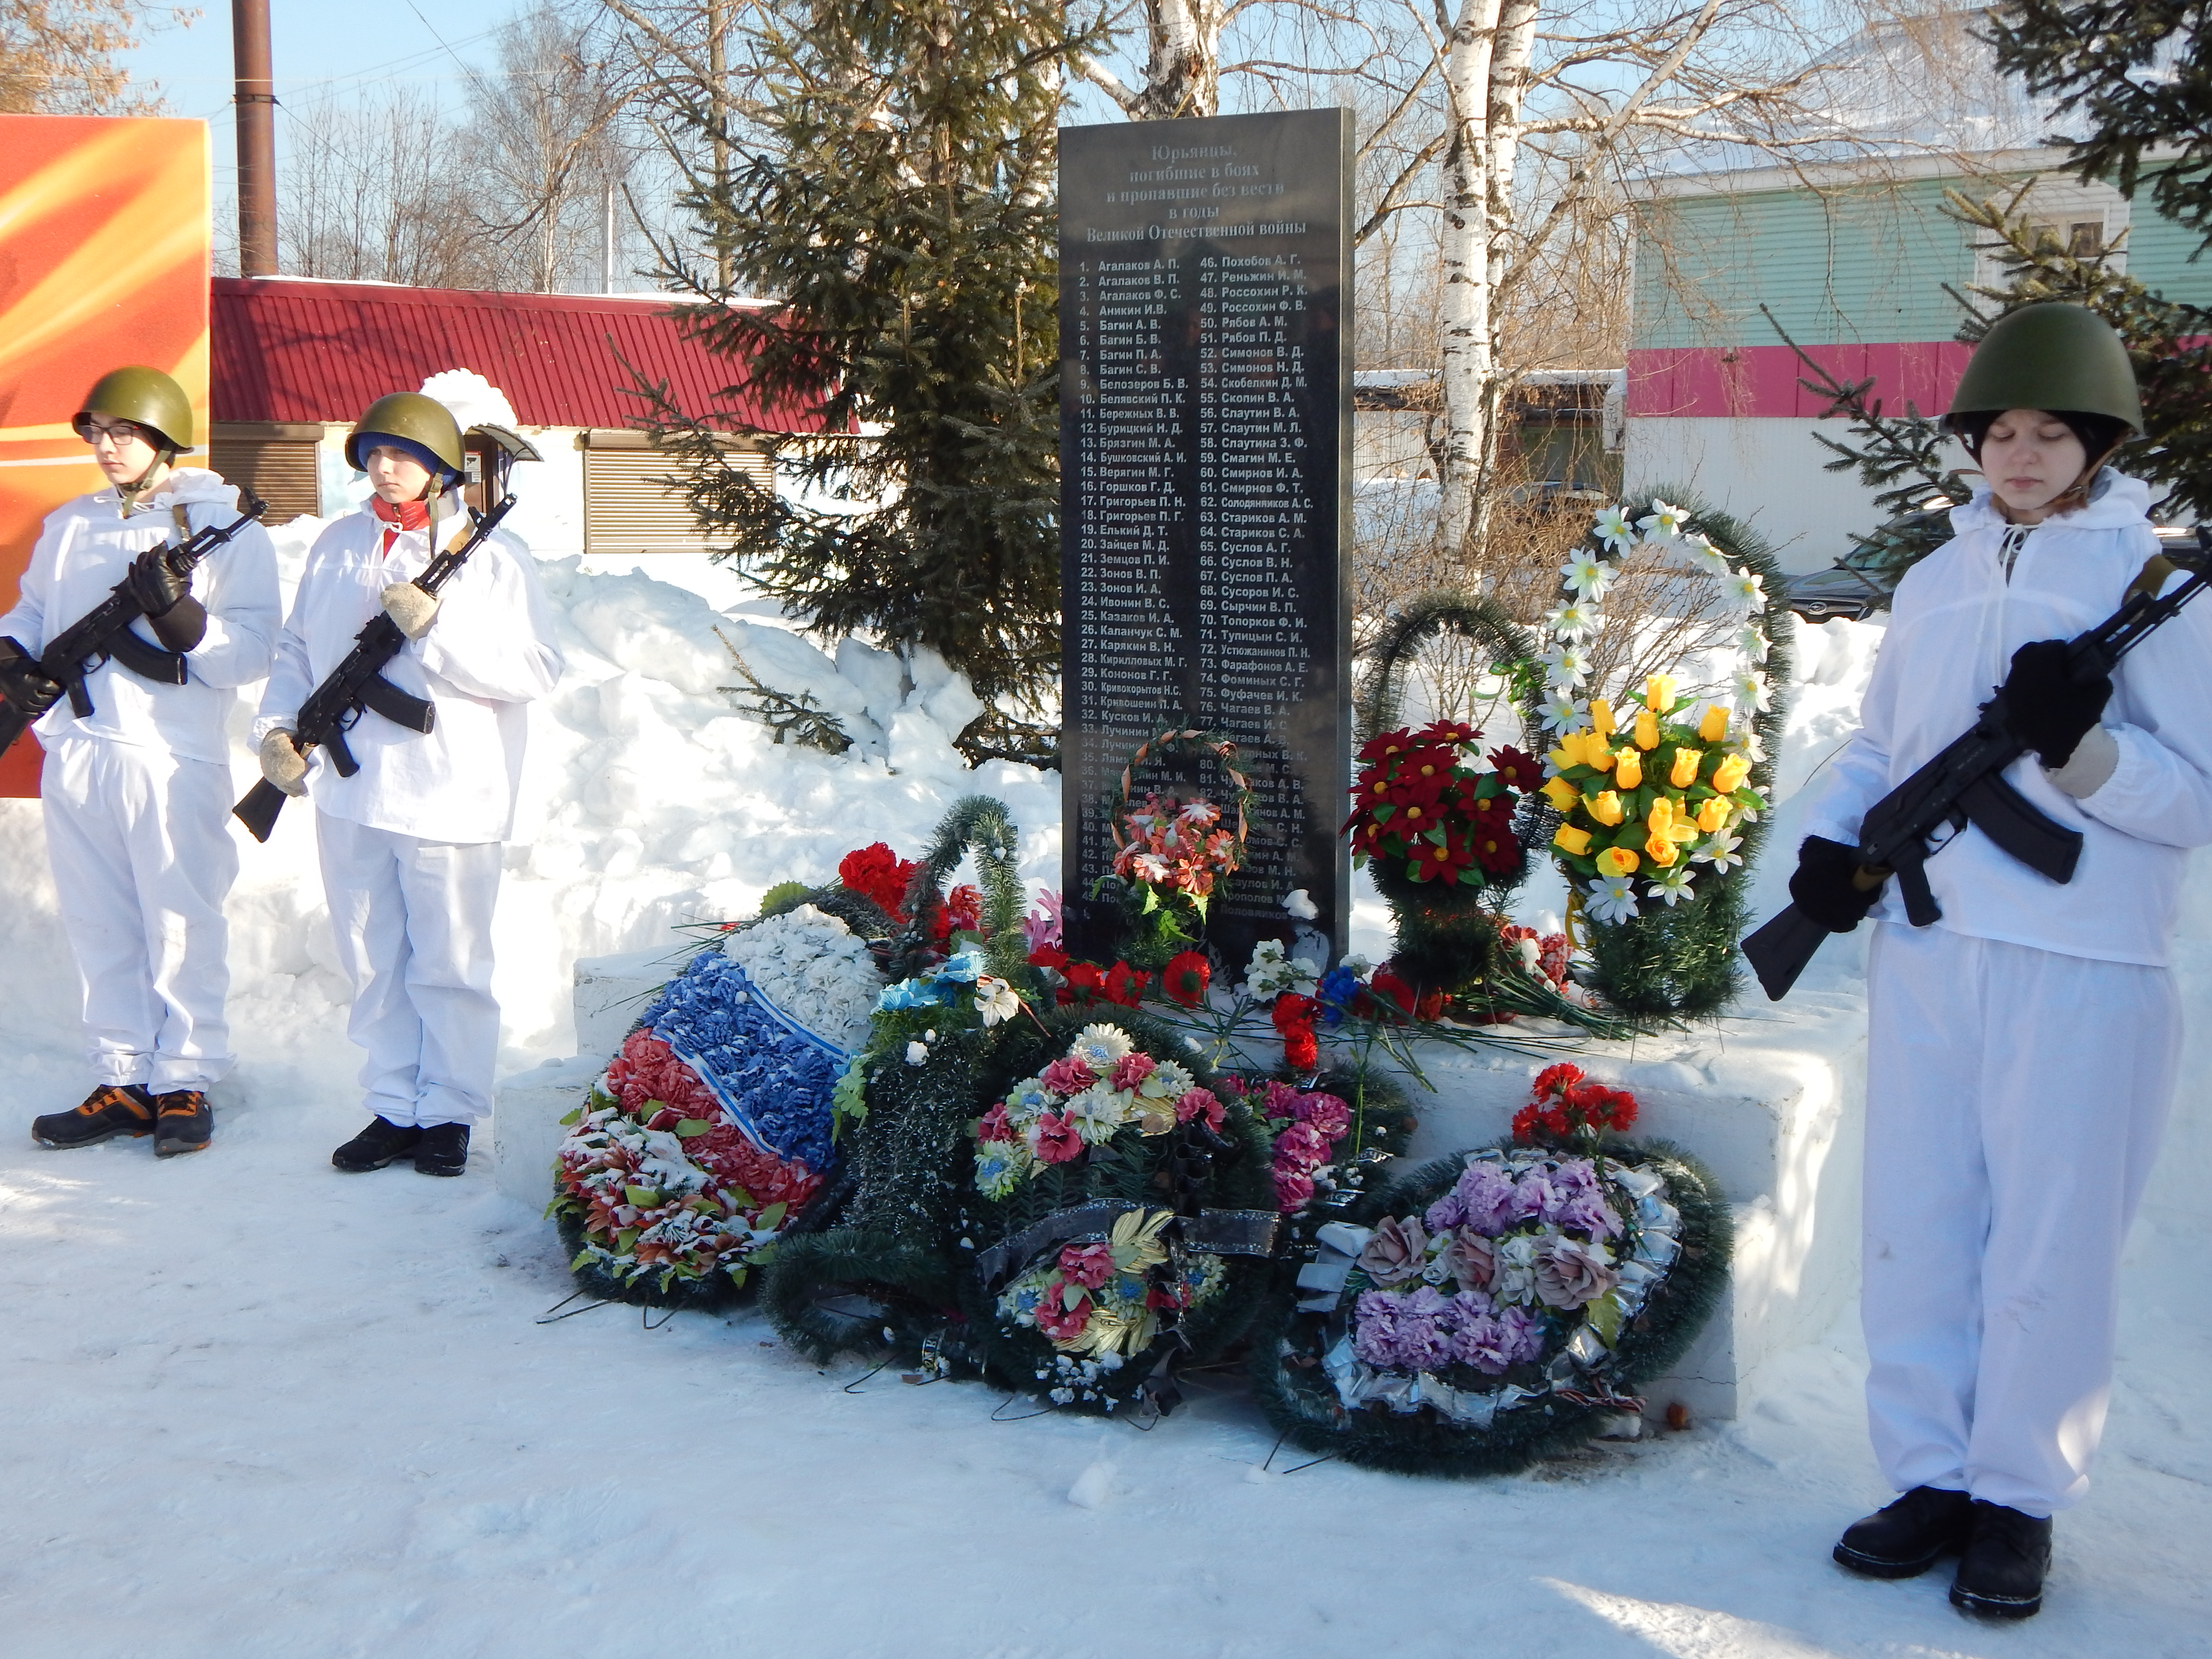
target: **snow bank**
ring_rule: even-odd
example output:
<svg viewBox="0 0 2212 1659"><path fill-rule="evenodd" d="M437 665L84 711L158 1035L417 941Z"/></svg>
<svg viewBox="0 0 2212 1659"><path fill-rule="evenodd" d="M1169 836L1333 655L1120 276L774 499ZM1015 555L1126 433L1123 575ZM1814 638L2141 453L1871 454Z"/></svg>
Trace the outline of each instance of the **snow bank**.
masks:
<svg viewBox="0 0 2212 1659"><path fill-rule="evenodd" d="M576 957L678 946L676 923L750 915L765 888L782 880L825 881L851 848L880 839L913 857L954 799L978 791L1004 799L1021 830L1023 872L1035 882L1059 884L1059 775L1001 762L969 771L951 740L981 707L963 678L927 650L905 673L897 658L856 639L840 642L834 659L788 628L715 610L703 597L639 574L592 574L574 557L540 564L568 669L555 694L532 708L522 796L495 927L506 1070L571 1052L570 971ZM243 871L231 902L234 1021L340 1025L346 994L329 940L309 811L292 808L264 848L237 829ZM50 961L65 963L34 802L5 802L0 813L0 895ZM843 756L783 745L719 688L742 685L731 651L736 649L762 682L836 713L856 742ZM302 519L273 532L287 606L320 521ZM26 990L58 1029L75 1024L70 975L47 972ZM234 781L241 794L254 776L246 738L258 685L234 709Z"/></svg>

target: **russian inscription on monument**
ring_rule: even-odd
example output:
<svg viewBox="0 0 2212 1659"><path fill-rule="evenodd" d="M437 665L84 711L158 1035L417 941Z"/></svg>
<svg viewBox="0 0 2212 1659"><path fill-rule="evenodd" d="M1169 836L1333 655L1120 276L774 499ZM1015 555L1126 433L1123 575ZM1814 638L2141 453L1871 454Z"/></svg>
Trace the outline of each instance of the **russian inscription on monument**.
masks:
<svg viewBox="0 0 2212 1659"><path fill-rule="evenodd" d="M1256 796L1250 858L1209 919L1224 958L1240 968L1258 938L1291 936L1284 896L1304 888L1319 911L1310 926L1343 951L1349 917L1349 856L1339 835L1350 773L1348 540L1350 443L1350 112L1330 110L1061 129L1060 185L1064 699L1064 878L1071 953L1110 960L1114 912L1085 898L1114 856L1109 823L1122 766L1137 744L1171 726L1194 726L1234 740ZM1200 787L1225 805L1228 786L1217 769L1190 760L1146 772L1137 786Z"/></svg>

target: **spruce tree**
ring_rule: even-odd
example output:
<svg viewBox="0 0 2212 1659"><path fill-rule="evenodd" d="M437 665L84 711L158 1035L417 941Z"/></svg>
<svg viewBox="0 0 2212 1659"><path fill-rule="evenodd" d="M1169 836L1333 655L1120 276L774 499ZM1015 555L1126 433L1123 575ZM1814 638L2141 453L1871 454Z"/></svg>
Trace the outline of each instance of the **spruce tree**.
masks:
<svg viewBox="0 0 2212 1659"><path fill-rule="evenodd" d="M1990 38L2001 70L2022 76L2031 91L2052 100L2057 117L2073 121L2080 135L2069 140L2072 168L2085 178L2106 178L2131 198L2148 178L2151 202L2162 215L2194 229L2212 243L2212 4L2195 0L2014 0L1990 14Z"/></svg>
<svg viewBox="0 0 2212 1659"><path fill-rule="evenodd" d="M696 327L756 395L818 415L841 437L804 452L807 484L853 508L816 512L776 500L727 465L714 437L717 412L677 410L665 387L655 389L654 420L665 443L683 455L690 501L713 540L750 557L764 587L830 636L872 629L888 646L933 647L968 675L980 695L1036 708L1049 702L1059 659L1057 270L1054 173L1062 66L1073 50L1060 6L1037 0L819 0L751 26L744 100L726 134L736 153L728 168L695 171L684 202L708 245L728 252L730 287L781 302L772 307L704 307ZM714 299L717 277L678 267L674 273Z"/></svg>

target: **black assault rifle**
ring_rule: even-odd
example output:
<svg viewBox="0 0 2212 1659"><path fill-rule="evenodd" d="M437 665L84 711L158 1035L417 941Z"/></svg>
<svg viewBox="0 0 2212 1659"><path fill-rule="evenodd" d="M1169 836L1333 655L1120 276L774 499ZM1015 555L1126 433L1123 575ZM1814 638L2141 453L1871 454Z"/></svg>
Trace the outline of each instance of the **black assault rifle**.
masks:
<svg viewBox="0 0 2212 1659"><path fill-rule="evenodd" d="M36 659L38 672L65 690L74 716L83 720L94 712L85 680L111 659L152 682L180 686L187 683L185 656L146 641L130 625L147 613L131 592L127 574L99 605L50 641ZM162 560L173 575L183 577L267 510L267 504L246 489L240 489L242 513L228 525L207 526L161 551ZM0 692L0 754L4 754L25 729L51 706L51 700L35 708L21 707Z"/></svg>
<svg viewBox="0 0 2212 1659"><path fill-rule="evenodd" d="M340 776L351 777L361 769L344 738L367 710L415 732L427 734L435 727L434 703L404 692L384 677L384 671L410 641L387 613L380 609L358 633L354 648L299 707L293 733L295 745L303 757L319 747L325 748ZM487 538L516 502L511 492L477 520L466 541L434 556L414 583L434 596ZM232 809L257 842L266 842L287 799L285 793L264 778Z"/></svg>
<svg viewBox="0 0 2212 1659"><path fill-rule="evenodd" d="M1952 838L1930 845L1931 838L1948 824L1955 835L1972 823L2008 854L2061 884L2071 881L2083 844L2083 836L2051 820L2004 781L2002 773L2026 748L2006 732L2007 711L2002 692L1982 705L1975 724L1869 810L1863 821L1856 860L1870 874L1896 874L1911 926L1928 927L1942 915L1925 873L1925 861ZM2135 590L2110 617L2068 642L2066 668L2077 684L2109 673L2124 655L2212 584L2212 564L2192 568L2185 582L2162 599L2149 591ZM1784 996L1830 934L1792 904L1741 941L1741 949L1771 1000ZM2198 527L2199 550L2212 556L2212 526ZM2145 573L2166 568L2157 561Z"/></svg>

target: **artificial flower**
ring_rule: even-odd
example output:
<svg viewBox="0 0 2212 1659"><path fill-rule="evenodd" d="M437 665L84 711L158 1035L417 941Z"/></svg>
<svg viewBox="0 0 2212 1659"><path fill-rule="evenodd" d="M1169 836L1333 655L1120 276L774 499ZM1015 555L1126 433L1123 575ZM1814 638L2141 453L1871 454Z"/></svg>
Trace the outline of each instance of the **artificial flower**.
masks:
<svg viewBox="0 0 2212 1659"><path fill-rule="evenodd" d="M1614 846L1606 848L1596 855L1595 861L1601 876L1625 878L1633 873L1641 862L1637 853L1626 848Z"/></svg>
<svg viewBox="0 0 2212 1659"><path fill-rule="evenodd" d="M1733 696L1737 710L1747 714L1767 712L1771 705L1771 690L1764 676L1751 669L1747 669L1735 675L1733 681Z"/></svg>
<svg viewBox="0 0 2212 1659"><path fill-rule="evenodd" d="M1049 1111L1041 1114L1036 1122L1030 1127L1028 1136L1031 1152L1042 1161L1048 1164L1069 1162L1080 1154L1085 1144L1078 1122L1065 1112L1057 1114Z"/></svg>
<svg viewBox="0 0 2212 1659"><path fill-rule="evenodd" d="M1763 664L1767 660L1770 650L1770 643L1766 636L1757 625L1753 624L1746 626L1738 635L1737 649L1753 663Z"/></svg>
<svg viewBox="0 0 2212 1659"><path fill-rule="evenodd" d="M1547 626L1553 634L1567 640L1579 641L1586 638L1598 625L1599 618L1595 606L1578 598L1565 604L1548 613L1546 619Z"/></svg>
<svg viewBox="0 0 2212 1659"><path fill-rule="evenodd" d="M1540 658L1547 669L1547 684L1555 687L1574 687L1581 685L1588 678L1590 664L1589 653L1581 646L1570 643L1555 646Z"/></svg>
<svg viewBox="0 0 2212 1659"><path fill-rule="evenodd" d="M1660 673L1647 677L1642 699L1645 708L1656 716L1666 714L1674 708L1678 682L1676 676Z"/></svg>
<svg viewBox="0 0 2212 1659"><path fill-rule="evenodd" d="M1506 789L1516 793L1524 793L1538 787L1539 767L1534 757L1510 745L1499 745L1489 757L1492 773Z"/></svg>
<svg viewBox="0 0 2212 1659"><path fill-rule="evenodd" d="M1689 862L1674 864L1652 880L1650 886L1652 895L1670 907L1685 899L1693 896L1692 890L1692 870Z"/></svg>
<svg viewBox="0 0 2212 1659"><path fill-rule="evenodd" d="M1619 922L1632 919L1638 914L1638 905L1632 885L1626 875L1609 875L1603 878L1588 891L1586 908L1593 919L1601 922Z"/></svg>
<svg viewBox="0 0 2212 1659"><path fill-rule="evenodd" d="M1626 811L1618 793L1613 790L1606 790L1586 799L1585 806L1589 817L1599 823L1609 828L1620 824Z"/></svg>
<svg viewBox="0 0 2212 1659"><path fill-rule="evenodd" d="M1656 717L1649 708L1638 711L1634 722L1632 740L1637 749L1647 752L1656 748L1661 740Z"/></svg>
<svg viewBox="0 0 2212 1659"><path fill-rule="evenodd" d="M1376 1285L1393 1285L1417 1277L1426 1264L1428 1239L1421 1220L1409 1217L1401 1218L1386 1218L1380 1221L1358 1257L1357 1264Z"/></svg>
<svg viewBox="0 0 2212 1659"><path fill-rule="evenodd" d="M1563 814L1571 810L1577 801L1581 798L1573 786L1561 777L1553 777L1543 785L1541 793L1555 809Z"/></svg>
<svg viewBox="0 0 2212 1659"><path fill-rule="evenodd" d="M1548 689L1541 704L1541 719L1546 729L1555 732L1565 732L1578 729L1583 717L1580 707L1569 687L1555 686Z"/></svg>
<svg viewBox="0 0 2212 1659"><path fill-rule="evenodd" d="M1601 599L1612 579L1612 570L1608 565L1588 550L1577 548L1569 555L1567 562L1559 568L1566 586L1582 599L1593 604Z"/></svg>
<svg viewBox="0 0 2212 1659"><path fill-rule="evenodd" d="M1498 1239L1493 1249L1492 1278L1488 1289L1492 1299L1500 1304L1526 1304L1535 1299L1535 1255L1538 1239L1527 1233L1512 1233Z"/></svg>
<svg viewBox="0 0 2212 1659"><path fill-rule="evenodd" d="M1643 781L1642 753L1632 746L1614 751L1614 781L1620 789L1632 790L1640 787Z"/></svg>
<svg viewBox="0 0 2212 1659"><path fill-rule="evenodd" d="M1624 509L1617 505L1599 510L1595 518L1594 531L1607 545L1617 550L1625 550L1635 539L1635 530Z"/></svg>
<svg viewBox="0 0 2212 1659"><path fill-rule="evenodd" d="M1212 1091L1201 1087L1194 1087L1186 1091L1176 1100L1175 1113L1177 1122L1187 1122L1194 1118L1202 1118L1210 1127L1218 1131L1225 1123L1225 1106Z"/></svg>
<svg viewBox="0 0 2212 1659"><path fill-rule="evenodd" d="M1717 872L1723 873L1746 862L1739 850L1741 845L1741 837L1723 831L1711 835L1696 846L1692 855L1694 860L1711 863Z"/></svg>
<svg viewBox="0 0 2212 1659"><path fill-rule="evenodd" d="M1725 756L1717 764L1711 781L1712 788L1721 795L1731 794L1742 785L1751 769L1751 762L1742 752L1734 752Z"/></svg>
<svg viewBox="0 0 2212 1659"><path fill-rule="evenodd" d="M1748 571L1733 572L1723 580L1723 590L1726 600L1740 612L1747 613L1761 609L1765 603L1762 578Z"/></svg>
<svg viewBox="0 0 2212 1659"><path fill-rule="evenodd" d="M1206 956L1193 951L1182 951L1170 960L1161 975L1162 989L1174 1002L1186 1008L1195 1007L1206 996L1210 977L1210 967Z"/></svg>
<svg viewBox="0 0 2212 1659"><path fill-rule="evenodd" d="M1589 714L1592 730L1601 740L1609 739L1617 728L1613 711L1608 700L1601 697L1592 699L1589 705Z"/></svg>
<svg viewBox="0 0 2212 1659"><path fill-rule="evenodd" d="M1653 866L1662 869L1674 864L1677 856L1674 842L1666 836L1656 833L1648 837L1644 849Z"/></svg>
<svg viewBox="0 0 2212 1659"><path fill-rule="evenodd" d="M1694 820L1699 830L1711 834L1725 827L1730 810L1730 803L1725 796L1715 795L1709 798L1698 806Z"/></svg>
<svg viewBox="0 0 2212 1659"><path fill-rule="evenodd" d="M1618 1282L1619 1274L1605 1246L1561 1234L1537 1240L1533 1252L1532 1279L1535 1297L1548 1305L1571 1311L1609 1292Z"/></svg>
<svg viewBox="0 0 2212 1659"><path fill-rule="evenodd" d="M975 981L975 1007L986 1028L1015 1017L1021 1008L1021 1000L1006 981L988 975L981 975Z"/></svg>
<svg viewBox="0 0 2212 1659"><path fill-rule="evenodd" d="M1687 527L1688 515L1684 509L1655 498L1650 503L1651 513L1636 520L1638 527L1645 532L1651 539L1664 542L1678 540Z"/></svg>
<svg viewBox="0 0 2212 1659"><path fill-rule="evenodd" d="M1686 747L1678 747L1674 757L1668 776L1669 786L1676 789L1686 789L1696 783L1704 751Z"/></svg>
<svg viewBox="0 0 2212 1659"><path fill-rule="evenodd" d="M1587 856L1592 839L1589 831L1567 824L1561 824L1555 832L1552 843L1575 857Z"/></svg>

